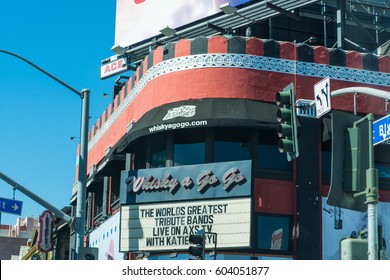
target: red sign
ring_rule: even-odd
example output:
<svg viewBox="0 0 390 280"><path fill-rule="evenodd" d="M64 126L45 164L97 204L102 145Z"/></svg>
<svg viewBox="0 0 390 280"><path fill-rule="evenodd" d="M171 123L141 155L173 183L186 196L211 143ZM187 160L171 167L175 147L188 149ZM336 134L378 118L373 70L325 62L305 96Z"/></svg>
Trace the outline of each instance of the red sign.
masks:
<svg viewBox="0 0 390 280"><path fill-rule="evenodd" d="M37 247L38 250L46 253L52 250L53 250L54 246L53 235L53 226L54 220L52 214L50 211L46 210L39 217L39 231Z"/></svg>

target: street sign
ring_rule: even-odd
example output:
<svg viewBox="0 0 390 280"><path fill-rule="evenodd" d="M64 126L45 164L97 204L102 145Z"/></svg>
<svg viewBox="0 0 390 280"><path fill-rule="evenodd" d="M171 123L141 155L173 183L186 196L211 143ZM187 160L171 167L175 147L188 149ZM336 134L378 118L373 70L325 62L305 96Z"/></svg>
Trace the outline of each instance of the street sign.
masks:
<svg viewBox="0 0 390 280"><path fill-rule="evenodd" d="M316 118L317 118L316 113L316 107L314 106L315 104L313 100L303 99L298 99L296 102L296 115L301 117Z"/></svg>
<svg viewBox="0 0 390 280"><path fill-rule="evenodd" d="M316 102L316 114L317 118L319 118L327 113L331 110L331 104L330 83L330 79L329 77L322 80L316 84L314 86L314 99Z"/></svg>
<svg viewBox="0 0 390 280"><path fill-rule="evenodd" d="M390 115L388 115L374 122L373 123L373 145L376 145L389 139L390 139Z"/></svg>
<svg viewBox="0 0 390 280"><path fill-rule="evenodd" d="M22 203L24 202L20 201L11 199L3 198L0 197L0 212L8 213L10 214L21 215L22 209Z"/></svg>

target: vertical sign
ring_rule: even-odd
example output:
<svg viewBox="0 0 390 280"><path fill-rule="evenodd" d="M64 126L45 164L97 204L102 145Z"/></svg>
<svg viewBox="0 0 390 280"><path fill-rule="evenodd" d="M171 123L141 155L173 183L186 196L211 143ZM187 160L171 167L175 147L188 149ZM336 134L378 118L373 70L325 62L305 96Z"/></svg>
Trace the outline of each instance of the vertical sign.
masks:
<svg viewBox="0 0 390 280"><path fill-rule="evenodd" d="M46 253L52 250L53 250L54 246L53 235L53 226L54 220L51 212L47 210L46 209L39 217L39 233L37 247L38 250Z"/></svg>
<svg viewBox="0 0 390 280"><path fill-rule="evenodd" d="M316 114L317 118L319 118L327 113L331 110L331 106L330 85L330 79L329 77L322 80L316 84L314 86L314 99L316 103Z"/></svg>

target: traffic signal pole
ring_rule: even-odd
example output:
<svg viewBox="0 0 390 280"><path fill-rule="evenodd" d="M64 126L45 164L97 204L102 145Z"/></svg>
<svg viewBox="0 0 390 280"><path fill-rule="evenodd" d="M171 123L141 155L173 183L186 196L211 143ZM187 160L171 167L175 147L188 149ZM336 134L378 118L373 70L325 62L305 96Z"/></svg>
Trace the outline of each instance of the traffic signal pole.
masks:
<svg viewBox="0 0 390 280"><path fill-rule="evenodd" d="M368 121L368 141L369 167L366 171L366 188L364 192L354 194L354 198L365 194L366 198L365 204L367 204L367 219L368 241L368 260L378 260L378 230L377 205L379 202L379 196L378 171L374 167L374 157L373 134L373 122L374 118L373 114L368 114L368 115L359 120L354 123L355 128L365 121ZM332 97L344 94L354 93L355 94L364 94L381 98L386 100L390 100L390 92L366 87L349 87L330 92Z"/></svg>
<svg viewBox="0 0 390 280"><path fill-rule="evenodd" d="M368 122L368 130L366 134L361 137L368 136L368 167L366 170L366 187L364 191L353 194L353 198L356 198L365 195L366 199L364 203L367 205L367 218L368 252L367 252L369 260L376 260L379 258L378 227L378 223L377 206L379 202L379 193L378 170L374 168L374 161L373 126L374 117L371 113L353 123L353 128L357 129L359 125L366 121ZM386 100L390 100L390 92L366 87L350 87L336 90L331 92L331 97L346 94L364 94L381 98ZM309 107L314 106L313 102L309 105ZM340 203L340 201L335 201L336 203ZM329 194L328 196L328 202L329 200ZM358 151L360 154L361 150Z"/></svg>
<svg viewBox="0 0 390 280"><path fill-rule="evenodd" d="M0 53L4 53L17 58L25 62L47 76L76 94L81 98L82 104L81 112L80 145L78 176L78 181L76 213L76 218L72 221L76 233L75 244L75 255L72 254L73 259L77 259L78 250L84 248L85 226L85 207L86 191L87 169L88 147L89 112L90 94L90 89L83 89L80 91L71 86L34 63L19 55L9 51L0 49ZM34 194L30 193L33 197Z"/></svg>
<svg viewBox="0 0 390 280"><path fill-rule="evenodd" d="M73 219L68 215L54 206L37 195L21 185L6 175L0 172L0 179L1 179L30 198L50 211L56 216L69 223L72 224Z"/></svg>

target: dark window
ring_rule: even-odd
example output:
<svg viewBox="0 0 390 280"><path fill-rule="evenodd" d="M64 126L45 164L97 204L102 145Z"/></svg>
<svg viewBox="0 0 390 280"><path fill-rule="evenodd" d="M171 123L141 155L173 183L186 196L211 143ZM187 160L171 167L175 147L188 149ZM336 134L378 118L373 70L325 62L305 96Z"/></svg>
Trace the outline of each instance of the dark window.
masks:
<svg viewBox="0 0 390 280"><path fill-rule="evenodd" d="M379 189L384 190L390 190L390 156L389 158L390 152L390 141L386 141L384 142L374 146L374 150L375 168L377 168L378 172L379 185Z"/></svg>
<svg viewBox="0 0 390 280"><path fill-rule="evenodd" d="M322 172L321 170L322 178L322 183L326 184L330 184L331 169L331 165L332 151L331 152L332 146L331 148L332 143L331 140L326 140L328 141L322 142L321 155L321 160Z"/></svg>
<svg viewBox="0 0 390 280"><path fill-rule="evenodd" d="M260 250L264 250L283 253L290 251L291 245L291 217L289 216L263 215L259 215L257 219L258 224L257 233L258 231L257 237L258 247Z"/></svg>
<svg viewBox="0 0 390 280"><path fill-rule="evenodd" d="M249 129L237 128L215 128L214 155L214 161L217 162L231 161L246 160L251 159L250 131Z"/></svg>
<svg viewBox="0 0 390 280"><path fill-rule="evenodd" d="M144 169L146 168L147 150L147 138L145 137L141 137L134 142L132 152L134 155L134 169Z"/></svg>
<svg viewBox="0 0 390 280"><path fill-rule="evenodd" d="M386 179L390 179L390 165L375 164L375 168L379 169L378 170L378 177L381 178Z"/></svg>
<svg viewBox="0 0 390 280"><path fill-rule="evenodd" d="M111 206L113 206L118 202L120 193L120 173L117 174L119 175L115 174L115 175L111 177L111 193L110 200Z"/></svg>
<svg viewBox="0 0 390 280"><path fill-rule="evenodd" d="M100 188L102 189L96 191L94 194L94 220L95 220L102 215L103 207L103 191L102 193L103 188Z"/></svg>
<svg viewBox="0 0 390 280"><path fill-rule="evenodd" d="M205 129L192 129L190 130L184 129L175 131L174 138L174 166L186 165L197 164L205 163Z"/></svg>
<svg viewBox="0 0 390 280"><path fill-rule="evenodd" d="M166 167L167 155L167 134L165 133L157 133L159 134L154 134L149 137L150 157L149 161L150 165L150 168Z"/></svg>
<svg viewBox="0 0 390 280"><path fill-rule="evenodd" d="M258 169L271 170L283 171L287 171L291 170L291 166L287 160L287 156L286 153L280 153L278 147L278 141L279 139L277 135L276 131L267 129L263 130L259 130L259 135L258 139L257 152L256 164Z"/></svg>

